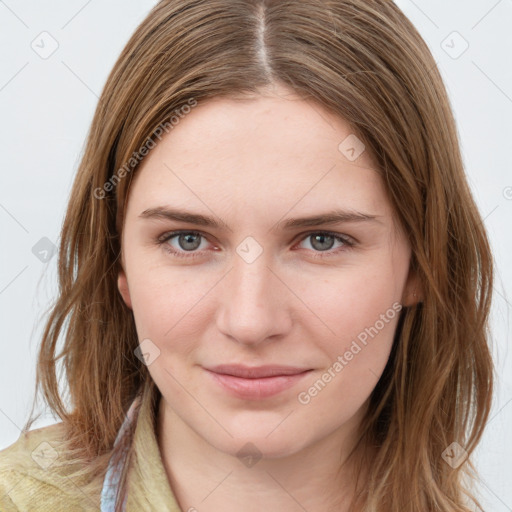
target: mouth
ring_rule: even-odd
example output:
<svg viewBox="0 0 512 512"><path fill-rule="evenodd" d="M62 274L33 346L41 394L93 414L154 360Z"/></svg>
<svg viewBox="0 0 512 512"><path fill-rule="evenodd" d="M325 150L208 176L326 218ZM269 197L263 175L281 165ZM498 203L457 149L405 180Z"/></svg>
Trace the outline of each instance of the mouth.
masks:
<svg viewBox="0 0 512 512"><path fill-rule="evenodd" d="M281 393L295 385L313 370L309 368L284 366L269 366L251 367L240 365L221 365L210 368L204 368L211 377L213 381L217 384L226 392L236 397L248 400L259 400L273 396Z"/></svg>

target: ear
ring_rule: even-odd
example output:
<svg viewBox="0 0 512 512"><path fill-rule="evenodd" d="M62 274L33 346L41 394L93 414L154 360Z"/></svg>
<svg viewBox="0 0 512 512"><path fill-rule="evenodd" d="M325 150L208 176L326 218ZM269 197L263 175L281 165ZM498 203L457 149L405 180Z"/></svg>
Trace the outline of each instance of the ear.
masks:
<svg viewBox="0 0 512 512"><path fill-rule="evenodd" d="M419 303L423 301L424 294L423 291L423 287L419 278L417 271L411 267L409 270L409 272L406 283L404 287L402 299L402 305L406 307L414 306Z"/></svg>
<svg viewBox="0 0 512 512"><path fill-rule="evenodd" d="M118 289L124 301L128 308L132 309L132 305L130 295L126 274L124 270L120 270L118 275L117 286L118 284Z"/></svg>

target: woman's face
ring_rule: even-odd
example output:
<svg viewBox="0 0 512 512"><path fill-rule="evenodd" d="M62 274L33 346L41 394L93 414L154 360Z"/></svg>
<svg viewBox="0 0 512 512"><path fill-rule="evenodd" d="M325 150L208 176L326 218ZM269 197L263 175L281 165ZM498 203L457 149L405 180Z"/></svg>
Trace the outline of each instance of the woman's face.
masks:
<svg viewBox="0 0 512 512"><path fill-rule="evenodd" d="M408 275L411 248L403 234L394 227L391 207L382 181L368 152L352 133L349 125L315 104L300 100L286 89L277 88L279 94L245 100L215 99L196 106L146 157L131 187L122 239L123 269L119 277L119 289L134 315L144 361L163 396L162 406L212 447L235 455L248 441L267 457L278 457L297 452L327 438L340 441L355 433L370 396L388 360L401 306L412 303L413 277ZM242 371L256 367L262 372L250 374Z"/></svg>

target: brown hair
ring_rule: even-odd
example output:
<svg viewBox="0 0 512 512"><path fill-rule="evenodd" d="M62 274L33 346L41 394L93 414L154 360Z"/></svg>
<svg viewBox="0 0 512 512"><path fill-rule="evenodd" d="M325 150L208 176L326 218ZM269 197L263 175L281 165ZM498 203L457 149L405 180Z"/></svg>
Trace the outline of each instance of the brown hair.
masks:
<svg viewBox="0 0 512 512"><path fill-rule="evenodd" d="M453 469L441 455L455 441L471 456L481 437L490 411L494 371L488 343L488 321L493 279L492 257L484 228L466 181L456 127L444 84L429 49L413 25L391 0L164 0L158 3L136 30L119 57L107 81L98 104L71 195L61 235L59 259L60 294L49 316L38 357L36 392L40 387L49 406L63 420L70 452L76 460L88 461L87 474L101 476L127 408L145 382L151 384L148 371L135 355L138 339L132 314L118 292L116 283L120 265L120 236L129 187L137 168L140 147L158 142L158 127L193 101L252 94L273 83L281 83L347 120L377 162L393 207L412 247L411 267L418 273L422 287L422 304L402 309L390 360L371 397L369 412L362 426L361 442L378 448L376 457L359 465L369 471L353 504L365 511L468 511L470 501L478 502L471 487L477 472L469 460ZM57 363L62 358L71 401L71 411L66 411L58 390ZM62 351L57 355L57 340L65 333Z"/></svg>

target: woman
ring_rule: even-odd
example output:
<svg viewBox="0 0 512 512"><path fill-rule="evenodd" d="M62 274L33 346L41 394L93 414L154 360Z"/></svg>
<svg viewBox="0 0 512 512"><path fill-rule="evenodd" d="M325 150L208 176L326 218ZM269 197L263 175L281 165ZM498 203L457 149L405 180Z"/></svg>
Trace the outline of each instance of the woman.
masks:
<svg viewBox="0 0 512 512"><path fill-rule="evenodd" d="M483 225L466 182L453 116L441 78L425 42L395 4L385 1L166 0L158 3L132 36L111 73L101 97L70 198L62 233L59 260L60 294L48 320L39 355L37 381L49 406L63 420L56 425L28 432L0 455L1 510L79 510L260 511L466 511L474 509L471 455L481 437L491 404L494 371L486 337L492 287L492 258ZM72 408L67 411L57 385L57 360L63 360ZM65 336L62 352L56 352L59 335Z"/></svg>

